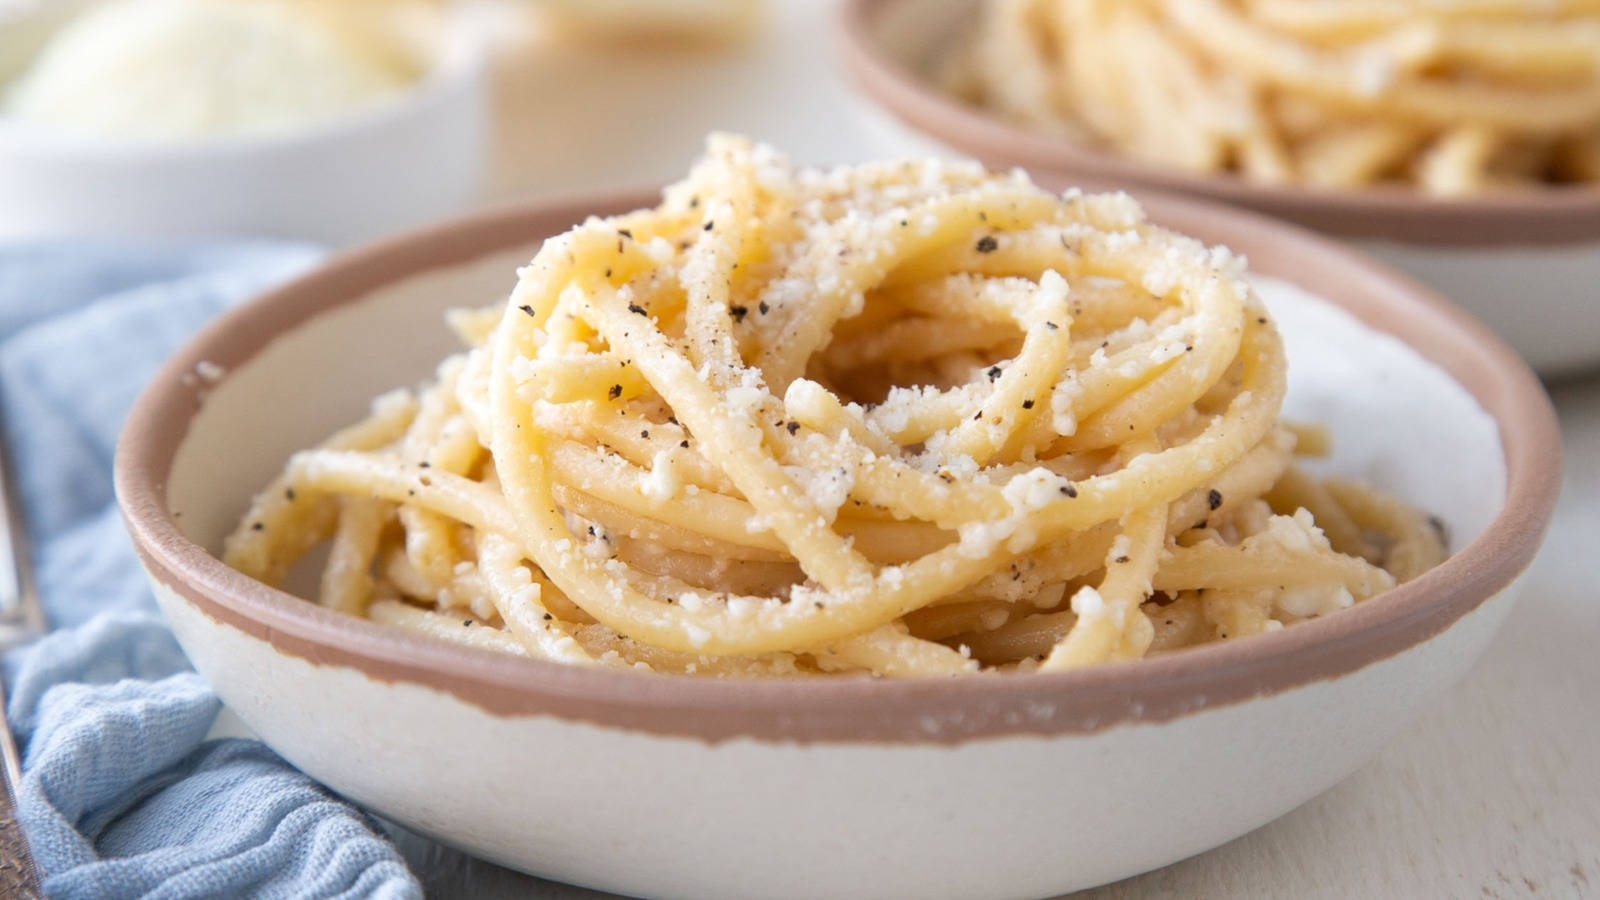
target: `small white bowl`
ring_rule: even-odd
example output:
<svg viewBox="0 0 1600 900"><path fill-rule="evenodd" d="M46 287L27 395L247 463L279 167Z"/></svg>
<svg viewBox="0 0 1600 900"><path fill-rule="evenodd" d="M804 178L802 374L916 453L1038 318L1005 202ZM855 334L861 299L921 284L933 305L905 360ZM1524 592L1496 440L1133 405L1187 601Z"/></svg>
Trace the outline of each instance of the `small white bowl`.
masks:
<svg viewBox="0 0 1600 900"><path fill-rule="evenodd" d="M881 134L896 149L913 140L976 157L992 167L1024 166L1042 183L1057 187L1079 183L1180 192L1254 209L1346 240L1433 285L1491 326L1543 374L1566 374L1600 366L1600 304L1594 286L1600 282L1600 185L1535 188L1456 199L1438 199L1408 188L1385 187L1332 191L1251 182L1231 174L1196 174L1155 165L1018 126L953 98L934 85L929 75L938 57L973 26L979 0L845 0L838 26L843 61L864 95L861 111L868 134Z"/></svg>
<svg viewBox="0 0 1600 900"><path fill-rule="evenodd" d="M159 602L190 658L235 713L281 755L345 796L416 831L507 866L623 894L674 897L968 898L1046 896L1126 877L1214 847L1280 816L1349 775L1469 667L1512 607L1511 581L1534 554L1560 486L1560 440L1547 397L1514 352L1462 312L1380 265L1283 224L1192 201L1145 197L1152 219L1249 255L1280 320L1290 356L1290 414L1327 421L1335 434L1333 468L1366 477L1441 516L1453 537L1454 557L1417 579L1351 609L1257 637L1073 672L950 679L713 679L567 666L457 646L337 613L247 578L213 556L252 496L296 451L360 416L374 394L422 379L455 344L440 318L446 306L501 301L541 239L583 219L653 203L642 194L483 214L363 250L223 316L179 352L153 380L128 417L115 465L119 501Z"/></svg>
<svg viewBox="0 0 1600 900"><path fill-rule="evenodd" d="M488 160L487 60L480 37L467 27L446 27L422 78L395 97L331 122L280 134L178 143L123 142L72 135L0 115L0 240L88 235L123 236L249 235L292 238L344 245L458 212L476 201Z"/></svg>

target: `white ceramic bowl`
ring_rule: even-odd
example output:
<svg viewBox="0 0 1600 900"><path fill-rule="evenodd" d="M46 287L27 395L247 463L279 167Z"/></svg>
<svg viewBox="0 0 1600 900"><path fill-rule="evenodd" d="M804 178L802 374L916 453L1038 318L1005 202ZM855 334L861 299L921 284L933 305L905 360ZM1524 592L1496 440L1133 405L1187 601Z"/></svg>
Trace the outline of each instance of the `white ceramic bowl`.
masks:
<svg viewBox="0 0 1600 900"><path fill-rule="evenodd" d="M1291 349L1291 412L1328 421L1337 436L1333 467L1366 476L1441 515L1453 536L1455 556L1435 570L1363 605L1271 634L1070 673L943 680L806 679L731 681L571 667L463 648L341 615L248 579L213 557L250 497L292 453L360 415L373 394L423 378L453 343L439 319L444 307L501 299L541 239L581 219L653 202L640 195L482 215L368 248L225 315L179 352L153 380L129 417L117 458L117 496L160 603L191 659L233 711L280 754L344 795L412 829L507 866L624 894L677 897L1040 897L1122 878L1206 850L1274 819L1346 777L1472 664L1513 605L1510 583L1533 555L1559 488L1559 436L1546 396L1515 353L1469 317L1403 278L1325 241L1257 217L1184 200L1146 198L1153 219L1250 254ZM1324 298L1297 297L1296 283Z"/></svg>
<svg viewBox="0 0 1600 900"><path fill-rule="evenodd" d="M141 236L224 235L276 236L343 245L461 211L476 200L487 164L488 114L486 59L479 34L451 19L421 80L396 98L327 123L281 134L180 143L128 143L71 135L0 115L0 239L85 235ZM64 20L41 12L42 26L26 40L36 45Z"/></svg>
<svg viewBox="0 0 1600 900"><path fill-rule="evenodd" d="M994 167L1023 165L1042 183L1058 186L1079 183L1135 187L1192 194L1264 212L1344 239L1427 282L1489 324L1543 374L1565 374L1600 366L1600 303L1594 285L1600 282L1600 186L1551 188L1449 200L1433 198L1408 189L1379 188L1334 192L1253 183L1231 175L1200 175L1159 167L1016 126L955 100L933 86L927 72L958 36L972 28L978 0L846 0L841 8L839 34L843 60L866 97L860 111L867 134L880 134L898 151L909 139L975 157Z"/></svg>

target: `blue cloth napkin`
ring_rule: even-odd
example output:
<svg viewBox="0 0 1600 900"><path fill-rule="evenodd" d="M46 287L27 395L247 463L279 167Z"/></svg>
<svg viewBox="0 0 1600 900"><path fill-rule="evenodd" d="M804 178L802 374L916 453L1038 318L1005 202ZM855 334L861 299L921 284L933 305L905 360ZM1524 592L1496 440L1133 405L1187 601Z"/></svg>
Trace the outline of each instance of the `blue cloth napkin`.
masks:
<svg viewBox="0 0 1600 900"><path fill-rule="evenodd" d="M4 656L7 716L24 756L18 814L52 898L325 897L419 898L423 890L374 821L284 762L258 741L204 740L221 704L190 666L155 608L113 503L111 467L117 433L132 399L161 361L193 330L227 306L305 268L319 256L314 248L283 243L171 244L140 246L75 242L0 247L0 402L34 547L38 586L53 631L37 643Z"/></svg>

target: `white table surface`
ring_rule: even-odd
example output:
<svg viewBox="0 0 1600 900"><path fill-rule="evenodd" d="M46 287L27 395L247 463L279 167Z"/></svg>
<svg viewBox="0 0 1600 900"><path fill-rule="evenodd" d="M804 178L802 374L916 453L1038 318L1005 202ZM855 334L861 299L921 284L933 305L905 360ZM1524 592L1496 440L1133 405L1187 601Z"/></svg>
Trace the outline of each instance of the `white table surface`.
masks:
<svg viewBox="0 0 1600 900"><path fill-rule="evenodd" d="M1600 897L1600 544L1600 378L1557 385L1553 390L1565 436L1567 467L1563 495L1544 548L1526 576L1522 603L1472 673L1372 762L1342 784L1279 820L1220 848L1163 869L1077 895L1090 898L1215 897ZM563 49L540 45L537 33L519 39L509 21L498 78L500 122L493 201L658 183L683 173L708 130L733 130L768 140L803 161L848 161L924 151L925 146L873 127L839 69L830 33L834 1L770 0L768 25L754 42L729 49ZM569 898L609 896L525 876L402 836L402 845L434 896Z"/></svg>

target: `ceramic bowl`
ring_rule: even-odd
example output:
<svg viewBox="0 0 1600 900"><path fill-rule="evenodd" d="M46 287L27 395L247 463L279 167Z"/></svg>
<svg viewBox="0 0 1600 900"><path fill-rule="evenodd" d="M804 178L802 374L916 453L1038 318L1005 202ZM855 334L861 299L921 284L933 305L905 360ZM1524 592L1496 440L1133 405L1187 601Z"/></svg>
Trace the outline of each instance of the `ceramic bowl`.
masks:
<svg viewBox="0 0 1600 900"><path fill-rule="evenodd" d="M465 16L447 19L421 80L396 97L329 122L279 134L176 143L136 143L72 135L0 115L0 240L92 235L151 237L206 235L272 236L344 245L460 212L477 199L487 165L488 131L487 59L482 38ZM0 88L68 17L54 14L55 6L41 5L35 19L9 24L16 43L5 47L0 59ZM63 5L85 6L85 0L63 0Z"/></svg>
<svg viewBox="0 0 1600 900"><path fill-rule="evenodd" d="M1249 255L1290 344L1292 414L1327 421L1337 436L1331 467L1367 477L1439 514L1453 535L1454 557L1426 575L1360 606L1267 635L1069 673L902 681L854 678L733 681L572 667L464 648L335 613L247 578L217 561L223 535L288 456L359 416L377 392L423 379L454 343L440 319L444 307L500 300L542 239L582 219L655 203L644 194L479 215L367 248L223 315L176 354L154 378L128 417L115 464L119 503L158 600L189 656L232 710L282 756L359 804L424 834L509 867L622 894L673 897L1017 897L1053 895L1146 871L1218 845L1280 816L1349 775L1473 663L1513 605L1512 581L1534 554L1559 489L1559 439L1552 411L1536 379L1509 348L1464 313L1378 264L1286 225L1189 200L1146 197L1153 219Z"/></svg>
<svg viewBox="0 0 1600 900"><path fill-rule="evenodd" d="M992 166L1024 166L1041 182L1057 187L1073 183L1106 184L1188 193L1264 212L1343 239L1431 284L1495 329L1543 374L1564 374L1600 366L1600 305L1593 287L1600 279L1600 187L1562 187L1452 200L1437 199L1400 187L1333 192L1253 183L1231 175L1198 175L1152 165L1016 126L946 95L927 77L933 65L963 33L970 33L980 0L847 0L841 8L838 32L843 61L866 98L859 109L867 129L901 152L908 140L978 158Z"/></svg>

